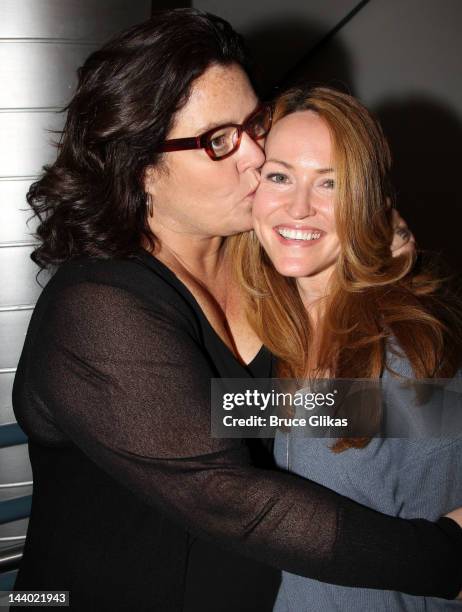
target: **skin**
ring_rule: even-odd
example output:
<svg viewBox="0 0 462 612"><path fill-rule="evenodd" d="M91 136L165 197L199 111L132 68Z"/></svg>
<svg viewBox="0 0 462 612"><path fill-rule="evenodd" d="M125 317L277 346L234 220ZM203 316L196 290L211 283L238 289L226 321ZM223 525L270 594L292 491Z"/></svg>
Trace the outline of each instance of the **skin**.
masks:
<svg viewBox="0 0 462 612"><path fill-rule="evenodd" d="M232 156L215 162L201 149L165 153L161 167L150 168L146 173L145 189L153 199L153 216L149 219L150 229L157 238L159 245L155 255L172 270L193 294L214 329L238 360L248 364L261 348L261 342L248 324L242 306L244 298L233 280L229 264L225 257L224 238L252 228L251 210L255 191L259 182L259 169L264 161L264 150L244 132L239 149ZM230 123L242 123L256 108L258 100L244 71L236 65L226 66L210 66L194 83L187 103L177 114L168 138L190 137L201 134L215 125Z"/></svg>
<svg viewBox="0 0 462 612"><path fill-rule="evenodd" d="M239 361L249 363L261 348L261 342L248 324L243 307L244 297L235 282L225 255L224 242L225 237L253 228L251 213L255 192L260 180L260 169L265 159L261 140L258 145L244 131L239 149L231 156L221 161L212 161L203 149L165 153L161 164L146 171L144 190L152 196L153 214L149 219L150 228L157 239L156 256L171 269L193 294L217 333ZM244 71L237 65L222 66L212 65L193 84L188 102L177 114L167 138L178 138L199 135L217 124L240 123L256 108L258 100ZM396 246L403 245L403 240L396 236Z"/></svg>
<svg viewBox="0 0 462 612"><path fill-rule="evenodd" d="M261 147L244 132L239 149L232 156L218 162L210 159L204 150L180 151L166 153L161 164L146 171L144 186L153 199L153 215L149 219L150 228L157 240L155 256L170 268L192 293L214 329L237 359L243 363L249 363L261 348L261 342L248 323L243 306L244 297L240 289L234 282L224 247L226 237L252 228L252 208L265 156ZM209 67L194 83L187 103L176 115L174 124L166 138L177 138L198 135L218 124L241 123L257 106L257 98L245 73L237 65ZM391 248L398 254L407 244L397 235ZM397 217L396 225L406 228L404 221ZM453 518L462 522L462 518L457 515Z"/></svg>
<svg viewBox="0 0 462 612"><path fill-rule="evenodd" d="M334 212L335 172L332 162L333 152L330 134L326 124L317 114L311 111L302 111L287 116L277 122L266 139L266 161L261 170L261 182L254 199L253 214L255 232L276 269L283 275L296 278L299 291L303 301L313 319L319 318L320 314L318 307L320 297L327 295L329 288L329 281L341 248L336 231ZM283 227L295 229L316 228L319 238L308 242L283 239L276 230ZM462 509L458 508L446 515L462 526ZM462 591L457 598L462 598Z"/></svg>
<svg viewBox="0 0 462 612"><path fill-rule="evenodd" d="M214 251L222 242L223 237L251 229L252 225L251 214L254 193L259 183L259 168L264 162L264 151L244 132L240 147L232 156L220 161L212 161L203 149L178 151L165 154L165 162L162 167L149 169L145 188L153 196L154 214L150 221L150 227L160 241L181 252L191 244L191 254L196 253L197 245L201 245L200 251ZM176 138L196 136L213 126L228 123L241 123L257 106L258 100L245 74L239 67L233 65L228 67L211 66L193 85L189 101L179 112L168 138Z"/></svg>
<svg viewBox="0 0 462 612"><path fill-rule="evenodd" d="M254 228L258 238L280 274L296 278L302 298L307 305L326 293L329 280L340 252L340 245L336 231L334 213L335 175L332 160L332 145L328 127L318 115L310 110L291 114L278 121L267 138L266 147L267 159L261 170L261 182L255 197L253 210ZM301 230L304 236L313 238L309 240L288 239L279 233L285 230Z"/></svg>

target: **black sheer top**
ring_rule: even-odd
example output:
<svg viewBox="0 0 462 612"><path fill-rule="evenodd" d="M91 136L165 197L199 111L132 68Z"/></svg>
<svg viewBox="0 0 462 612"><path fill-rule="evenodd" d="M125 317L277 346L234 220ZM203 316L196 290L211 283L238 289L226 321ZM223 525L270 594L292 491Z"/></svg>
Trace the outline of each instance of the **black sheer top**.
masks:
<svg viewBox="0 0 462 612"><path fill-rule="evenodd" d="M266 468L264 454L250 441L210 437L210 377L269 376L271 357L263 348L249 367L242 367L211 327L189 291L166 266L142 250L137 257L127 260L79 259L63 264L46 287L35 308L18 368L13 395L15 413L28 438L34 481L32 510L24 556L15 589L70 590L72 610L129 610L172 612L271 610L280 569L340 585L387 589L448 598L455 597L461 587L462 530L448 518L435 523L387 517L295 475Z"/></svg>

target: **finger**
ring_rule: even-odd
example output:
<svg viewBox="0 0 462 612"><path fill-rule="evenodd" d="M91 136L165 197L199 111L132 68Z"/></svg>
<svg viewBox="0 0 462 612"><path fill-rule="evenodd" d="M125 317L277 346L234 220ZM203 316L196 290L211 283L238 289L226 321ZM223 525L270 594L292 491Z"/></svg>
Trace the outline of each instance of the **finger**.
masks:
<svg viewBox="0 0 462 612"><path fill-rule="evenodd" d="M408 253L414 253L416 249L416 243L415 238L411 231L406 228L397 228L394 232L391 247L392 255L397 256Z"/></svg>
<svg viewBox="0 0 462 612"><path fill-rule="evenodd" d="M396 234L403 239L403 241L407 242L411 237L411 233L409 229L404 226L400 226L395 229L395 234Z"/></svg>
<svg viewBox="0 0 462 612"><path fill-rule="evenodd" d="M392 214L391 221L393 229L395 229L398 227L403 227L407 228L407 225L405 221L401 216L395 207L392 210L391 216Z"/></svg>

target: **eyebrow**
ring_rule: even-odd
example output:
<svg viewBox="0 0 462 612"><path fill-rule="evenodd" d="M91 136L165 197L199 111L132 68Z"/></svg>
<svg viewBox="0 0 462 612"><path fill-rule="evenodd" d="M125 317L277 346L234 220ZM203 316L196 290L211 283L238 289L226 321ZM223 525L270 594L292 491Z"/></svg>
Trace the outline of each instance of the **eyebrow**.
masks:
<svg viewBox="0 0 462 612"><path fill-rule="evenodd" d="M232 121L227 121L225 122L221 121L219 122L212 122L206 125L196 132L195 136L198 136L213 129L218 128L229 125L235 125L240 123ZM247 114L243 121L244 121L257 110L262 103L258 100L252 111Z"/></svg>
<svg viewBox="0 0 462 612"><path fill-rule="evenodd" d="M277 163L282 165L288 169L290 170L294 170L294 167L290 164L282 160L272 159L271 158L266 160L267 164L269 162ZM334 172L334 168L330 167L326 168L317 169L316 172L320 174L325 174L329 173Z"/></svg>
<svg viewBox="0 0 462 612"><path fill-rule="evenodd" d="M222 126L228 125L234 123L232 122L225 122L227 123L219 122L213 122L208 124L196 131L195 136L198 136L209 131Z"/></svg>

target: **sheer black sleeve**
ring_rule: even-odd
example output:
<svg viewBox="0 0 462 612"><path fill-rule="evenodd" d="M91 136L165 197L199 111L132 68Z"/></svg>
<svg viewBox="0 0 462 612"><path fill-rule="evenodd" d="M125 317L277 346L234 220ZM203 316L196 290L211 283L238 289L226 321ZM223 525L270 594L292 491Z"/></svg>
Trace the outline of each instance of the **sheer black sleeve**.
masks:
<svg viewBox="0 0 462 612"><path fill-rule="evenodd" d="M83 283L63 289L48 310L46 330L30 355L34 364L29 379L48 420L95 462L145 502L159 508L202 538L211 538L229 548L282 569L319 580L349 586L390 589L421 595L455 598L461 584L461 572L462 530L448 518L435 523L424 520L405 520L382 515L314 483L290 474L252 467L246 444L240 440L213 439L210 435L210 379L213 375L208 361L174 304L148 305L122 289L101 284Z"/></svg>

